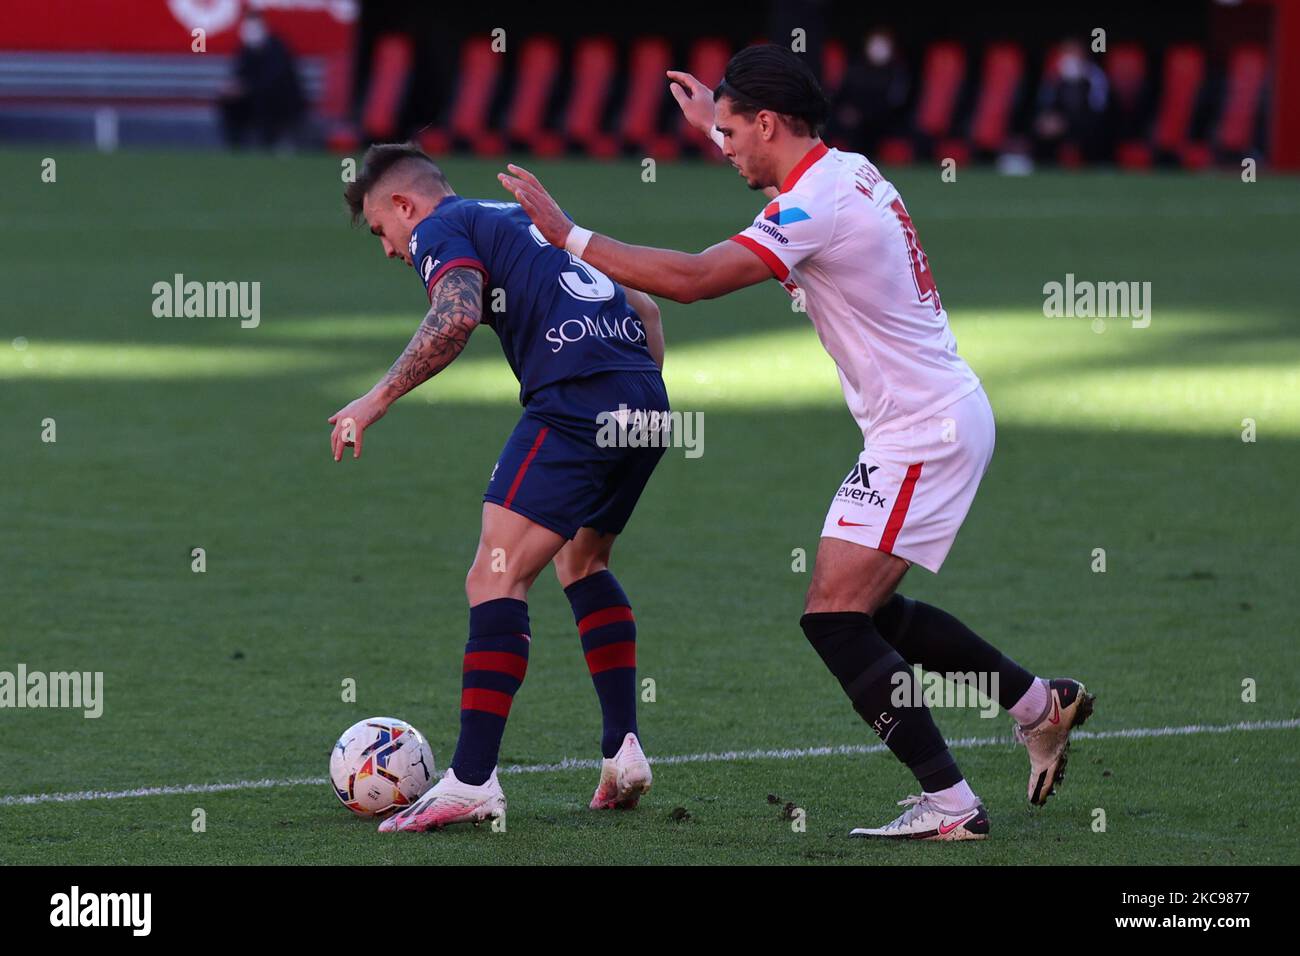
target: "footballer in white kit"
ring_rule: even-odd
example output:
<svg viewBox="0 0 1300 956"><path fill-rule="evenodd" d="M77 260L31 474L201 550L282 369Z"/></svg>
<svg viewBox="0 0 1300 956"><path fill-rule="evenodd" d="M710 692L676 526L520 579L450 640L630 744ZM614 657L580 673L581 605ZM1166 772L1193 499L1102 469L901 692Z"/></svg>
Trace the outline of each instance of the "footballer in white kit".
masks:
<svg viewBox="0 0 1300 956"><path fill-rule="evenodd" d="M832 500L822 534L886 552L938 573L970 506L993 453L994 418L977 376L958 354L928 261L899 193L864 156L829 149L819 141L789 173L776 196L734 241L757 255L792 295L799 297L825 348L836 364L846 401L864 435L864 449Z"/></svg>
<svg viewBox="0 0 1300 956"><path fill-rule="evenodd" d="M786 47L766 44L745 48L732 58L716 91L687 74L670 70L671 90L689 121L712 137L752 190L763 190L769 200L749 227L697 254L629 245L579 227L568 219L535 176L516 165L500 176L546 239L623 284L682 302L712 298L774 277L799 300L837 367L845 398L863 433L864 448L831 500L800 625L811 646L840 683L856 712L916 777L921 793L899 802L907 809L885 826L855 829L851 835L885 839L975 840L990 834L989 814L960 771L916 686L913 668L987 682L1029 752L1028 802L1043 805L1064 777L1071 731L1092 714L1094 698L1078 680L1038 678L942 609L903 596L896 589L912 563L939 572L993 456L993 413L977 376L959 355L927 257L901 196L864 156L828 148L819 137L830 107L810 68Z"/></svg>

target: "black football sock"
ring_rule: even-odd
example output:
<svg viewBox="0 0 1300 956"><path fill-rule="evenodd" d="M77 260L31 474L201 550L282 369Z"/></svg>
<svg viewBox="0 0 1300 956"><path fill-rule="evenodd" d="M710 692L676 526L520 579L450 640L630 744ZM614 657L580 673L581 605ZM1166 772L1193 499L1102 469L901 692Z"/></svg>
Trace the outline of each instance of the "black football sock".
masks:
<svg viewBox="0 0 1300 956"><path fill-rule="evenodd" d="M925 792L935 792L958 784L963 778L927 708L910 666L878 632L870 615L857 612L806 613L799 622L808 640L840 683L856 710L895 755L913 772Z"/></svg>
<svg viewBox="0 0 1300 956"><path fill-rule="evenodd" d="M953 616L938 608L895 593L873 616L878 632L908 663L918 665L929 672L952 673L997 674L997 703L1005 710L1010 710L1026 693L1035 679L1034 675L981 638Z"/></svg>

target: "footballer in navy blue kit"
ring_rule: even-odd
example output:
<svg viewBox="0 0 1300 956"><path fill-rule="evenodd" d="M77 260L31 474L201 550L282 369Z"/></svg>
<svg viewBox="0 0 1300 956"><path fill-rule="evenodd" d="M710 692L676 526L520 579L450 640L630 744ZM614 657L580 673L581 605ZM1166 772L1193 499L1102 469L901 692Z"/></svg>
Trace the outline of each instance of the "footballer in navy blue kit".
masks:
<svg viewBox="0 0 1300 956"><path fill-rule="evenodd" d="M629 448L601 448L596 441L601 413L620 408L667 410L668 401L659 368L648 350L645 323L629 304L622 288L544 240L517 204L447 195L414 229L407 248L428 293L451 268L470 268L482 273L490 304L480 321L496 331L508 362L520 382L520 400L526 409L494 470L484 500L514 511L570 539L584 526L612 534L621 533L663 449L629 455ZM498 313L490 308L493 297L505 305Z"/></svg>
<svg viewBox="0 0 1300 956"><path fill-rule="evenodd" d="M434 376L460 355L476 325L491 326L518 381L524 411L492 470L484 496L482 532L466 585L471 614L463 665L460 736L449 770L427 793L380 824L381 831L426 830L502 816L506 805L495 768L512 701L525 676L531 635L526 598L533 581L551 562L570 602L602 713L602 773L590 807L631 809L651 786L651 770L640 744L636 720L635 621L628 598L609 568L611 552L664 450L667 431L632 431L628 421L668 421L668 398L661 374L663 339L658 307L642 292L625 288L544 239L517 204L458 197L432 159L409 143L371 146L356 181L344 191L354 221L365 220L388 256L413 266L429 297L429 311L400 358L371 390L330 417L334 460L350 445L359 459L365 432L397 398Z"/></svg>

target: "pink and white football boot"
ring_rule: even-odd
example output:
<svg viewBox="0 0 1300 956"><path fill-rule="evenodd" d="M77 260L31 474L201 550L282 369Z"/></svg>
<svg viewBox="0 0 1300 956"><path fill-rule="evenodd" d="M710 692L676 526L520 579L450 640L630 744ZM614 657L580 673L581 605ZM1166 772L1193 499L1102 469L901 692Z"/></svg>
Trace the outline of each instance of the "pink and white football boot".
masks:
<svg viewBox="0 0 1300 956"><path fill-rule="evenodd" d="M485 820L504 816L506 809L506 798L498 781L496 769L484 784L477 786L464 783L457 779L453 770L449 768L440 781L408 807L384 820L379 827L379 832L420 832L441 829L451 824L467 822L477 824Z"/></svg>
<svg viewBox="0 0 1300 956"><path fill-rule="evenodd" d="M599 783L590 804L590 809L632 809L636 807L641 796L651 790L652 776L650 765L635 734L628 733L615 757L603 759Z"/></svg>

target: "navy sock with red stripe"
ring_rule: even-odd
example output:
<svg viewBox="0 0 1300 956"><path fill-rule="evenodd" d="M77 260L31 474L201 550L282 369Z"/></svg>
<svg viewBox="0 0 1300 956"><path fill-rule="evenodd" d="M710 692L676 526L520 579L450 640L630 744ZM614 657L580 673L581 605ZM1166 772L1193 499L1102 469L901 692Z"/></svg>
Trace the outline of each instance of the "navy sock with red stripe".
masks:
<svg viewBox="0 0 1300 956"><path fill-rule="evenodd" d="M497 763L500 746L513 698L526 674L530 640L527 602L502 597L470 607L470 633L463 664L460 735L451 766L458 780L471 785L481 785L488 780Z"/></svg>
<svg viewBox="0 0 1300 956"><path fill-rule="evenodd" d="M604 758L612 758L621 746L626 734L638 732L636 717L636 659L635 654L636 624L626 595L611 571L603 570L565 587L578 626L583 650L601 706L603 725L601 747Z"/></svg>

